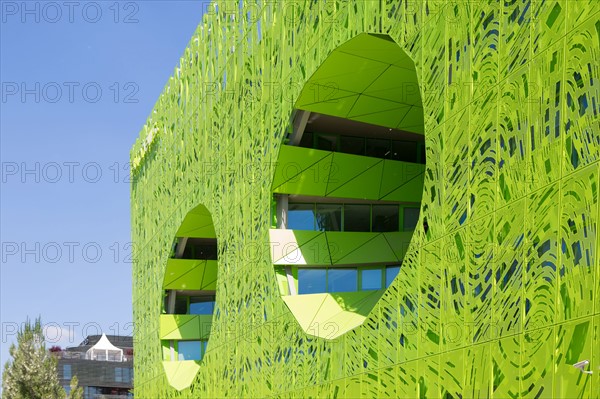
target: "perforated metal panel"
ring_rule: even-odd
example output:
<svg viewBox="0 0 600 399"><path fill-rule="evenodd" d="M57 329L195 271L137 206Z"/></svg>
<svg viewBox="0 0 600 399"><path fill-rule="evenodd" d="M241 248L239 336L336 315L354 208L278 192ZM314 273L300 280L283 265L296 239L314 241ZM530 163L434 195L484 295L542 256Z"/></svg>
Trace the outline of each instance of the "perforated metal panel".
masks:
<svg viewBox="0 0 600 399"><path fill-rule="evenodd" d="M209 9L132 150L132 223L136 251L133 275L134 294L136 398L199 397L537 397L598 397L600 386L600 271L598 251L600 128L600 5L597 1L416 2L359 0L316 2L243 2L220 2ZM268 248L273 177L284 131L305 83L336 48L363 32L389 35L414 61L422 94L427 154L420 226L429 226L414 233L401 272L362 325L331 341L307 335L282 301ZM217 305L207 352L190 387L179 392L169 386L162 365L162 350L158 332L163 295L162 286L173 239L187 212L202 203L212 215L219 246ZM595 374L583 374L571 364L587 358Z"/></svg>

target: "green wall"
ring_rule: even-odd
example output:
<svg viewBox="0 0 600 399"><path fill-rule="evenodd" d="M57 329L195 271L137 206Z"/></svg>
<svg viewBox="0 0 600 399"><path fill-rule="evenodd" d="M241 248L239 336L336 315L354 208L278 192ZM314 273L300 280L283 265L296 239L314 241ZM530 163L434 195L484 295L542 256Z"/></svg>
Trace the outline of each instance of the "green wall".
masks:
<svg viewBox="0 0 600 399"><path fill-rule="evenodd" d="M357 0L318 2L246 2L240 11L236 2L219 2L219 12L211 5L132 150L132 233L136 250L133 273L135 334L135 395L140 398L200 397L485 397L599 397L600 387L600 237L598 233L600 168L600 5L596 1L414 2ZM428 231L416 230L406 255L401 272L361 325L332 341L307 336L282 300L269 251L271 191L282 139L295 103L308 79L337 47L364 32L390 35L415 62L423 104L427 154L421 217L427 220ZM167 384L160 337L163 285L173 241L187 213L201 203L210 211L219 245L217 302L207 354L199 367L174 364L170 373L186 368L178 391ZM583 374L570 365L587 358L595 374Z"/></svg>

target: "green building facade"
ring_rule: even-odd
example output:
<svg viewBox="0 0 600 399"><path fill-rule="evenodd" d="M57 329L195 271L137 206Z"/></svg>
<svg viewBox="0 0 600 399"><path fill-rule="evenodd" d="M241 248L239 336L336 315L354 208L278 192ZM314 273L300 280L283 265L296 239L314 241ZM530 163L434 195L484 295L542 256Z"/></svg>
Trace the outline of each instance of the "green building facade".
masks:
<svg viewBox="0 0 600 399"><path fill-rule="evenodd" d="M310 397L600 398L600 274L598 220L600 216L600 3L593 1L307 1L212 2L132 150L133 305L135 325L135 394L137 398Z"/></svg>

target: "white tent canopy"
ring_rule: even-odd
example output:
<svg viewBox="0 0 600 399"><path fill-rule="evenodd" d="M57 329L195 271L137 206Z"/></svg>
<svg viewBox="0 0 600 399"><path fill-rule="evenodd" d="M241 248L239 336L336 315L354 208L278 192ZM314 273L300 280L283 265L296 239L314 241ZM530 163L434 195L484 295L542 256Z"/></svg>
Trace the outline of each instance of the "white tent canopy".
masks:
<svg viewBox="0 0 600 399"><path fill-rule="evenodd" d="M123 350L113 345L108 339L104 333L96 344L89 349L86 353L86 359L96 360L103 361L115 361L119 362L123 361Z"/></svg>

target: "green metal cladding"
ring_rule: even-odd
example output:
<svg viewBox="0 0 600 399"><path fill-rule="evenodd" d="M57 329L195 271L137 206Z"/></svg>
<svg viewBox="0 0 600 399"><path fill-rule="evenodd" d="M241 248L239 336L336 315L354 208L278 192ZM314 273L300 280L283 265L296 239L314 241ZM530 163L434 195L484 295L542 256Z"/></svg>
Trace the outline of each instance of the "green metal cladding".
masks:
<svg viewBox="0 0 600 399"><path fill-rule="evenodd" d="M135 395L140 398L288 397L293 398L328 397L600 398L600 274L598 221L600 214L600 4L596 1L347 1L223 2L210 6L132 150L132 232L136 250L133 277L135 336ZM406 251L400 273L359 326L330 341L307 334L282 299L269 246L272 198L283 137L307 82L339 47L363 33L390 36L415 63L425 123L410 124L424 130L427 151L419 225ZM201 362L171 362L163 367L162 334L206 335L199 317L187 317L195 332L178 331L178 317L162 314L165 283L175 288L185 283L216 286L216 302L206 354ZM182 231L213 230L185 216L201 204L211 215L219 250L217 265L169 260L174 239ZM181 278L188 266L192 277L212 273L205 281ZM590 360L587 375L571 365L582 360ZM386 120L398 123L391 111Z"/></svg>

